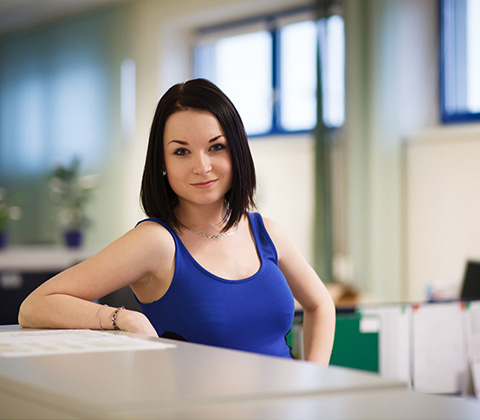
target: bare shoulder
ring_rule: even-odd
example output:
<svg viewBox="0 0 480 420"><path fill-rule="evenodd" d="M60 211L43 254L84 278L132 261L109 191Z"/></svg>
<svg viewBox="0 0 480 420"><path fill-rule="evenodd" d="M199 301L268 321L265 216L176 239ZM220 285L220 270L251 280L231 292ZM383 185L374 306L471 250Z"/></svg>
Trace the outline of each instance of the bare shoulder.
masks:
<svg viewBox="0 0 480 420"><path fill-rule="evenodd" d="M162 225L153 221L145 221L140 223L126 234L128 237L128 241L131 245L136 246L147 254L154 253L159 256L164 255L168 258L175 252L175 245L174 240L170 232Z"/></svg>
<svg viewBox="0 0 480 420"><path fill-rule="evenodd" d="M161 241L173 242L172 236L168 230L162 225L156 222L150 220L146 220L139 223L136 227L131 230L131 232L134 232L139 235L153 237L154 240Z"/></svg>
<svg viewBox="0 0 480 420"><path fill-rule="evenodd" d="M262 215L263 222L268 233L271 237L274 242L280 241L288 239L288 237L285 231L281 225L275 220L269 217L266 217Z"/></svg>
<svg viewBox="0 0 480 420"><path fill-rule="evenodd" d="M296 254L298 250L297 250L295 245L293 241L281 225L281 224L269 217L262 217L263 221L266 229L276 248L278 255L279 259L281 260L290 255L291 256L293 251Z"/></svg>

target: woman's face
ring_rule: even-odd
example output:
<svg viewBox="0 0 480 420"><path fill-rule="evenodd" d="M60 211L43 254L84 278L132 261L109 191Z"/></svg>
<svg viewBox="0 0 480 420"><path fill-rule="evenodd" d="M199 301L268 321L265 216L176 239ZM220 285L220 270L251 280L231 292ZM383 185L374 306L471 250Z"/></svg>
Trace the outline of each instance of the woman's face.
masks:
<svg viewBox="0 0 480 420"><path fill-rule="evenodd" d="M227 140L219 123L215 116L207 111L188 109L174 113L167 119L164 132L164 144L165 166L169 183L179 200L179 205L185 202L201 205L223 203L224 197L231 187L232 181L232 163L230 151Z"/></svg>

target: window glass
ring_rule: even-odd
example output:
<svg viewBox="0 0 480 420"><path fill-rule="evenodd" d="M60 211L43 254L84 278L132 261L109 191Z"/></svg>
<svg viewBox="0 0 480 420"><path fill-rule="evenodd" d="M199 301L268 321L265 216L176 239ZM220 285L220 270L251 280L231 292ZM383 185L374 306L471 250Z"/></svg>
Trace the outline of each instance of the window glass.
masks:
<svg viewBox="0 0 480 420"><path fill-rule="evenodd" d="M341 16L335 15L326 19L322 19L319 23L320 53L321 53L323 95L322 93L323 105L324 122L327 127L339 127L343 125L345 116L344 91L344 58L345 54L344 47L344 22Z"/></svg>
<svg viewBox="0 0 480 420"><path fill-rule="evenodd" d="M249 135L262 134L270 131L272 124L272 40L269 31L259 31L246 34L232 36L198 46L195 53L198 67L196 73L196 77L204 77L216 83L232 101L238 109Z"/></svg>
<svg viewBox="0 0 480 420"><path fill-rule="evenodd" d="M314 21L306 21L287 25L280 30L280 86L281 90L280 101L280 123L283 129L290 131L309 130L313 129L316 123L316 88L317 84L316 57L317 28Z"/></svg>

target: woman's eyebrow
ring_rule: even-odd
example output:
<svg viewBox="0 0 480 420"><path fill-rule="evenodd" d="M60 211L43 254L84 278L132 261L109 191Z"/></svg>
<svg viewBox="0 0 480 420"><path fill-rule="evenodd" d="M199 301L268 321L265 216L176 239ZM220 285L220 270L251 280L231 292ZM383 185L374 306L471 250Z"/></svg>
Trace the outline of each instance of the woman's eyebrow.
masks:
<svg viewBox="0 0 480 420"><path fill-rule="evenodd" d="M190 144L186 141L174 139L170 141L166 144L177 143L183 145L188 145ZM210 143L212 143L218 140L219 138L224 137L223 134L218 134L220 135L216 136L208 141Z"/></svg>
<svg viewBox="0 0 480 420"><path fill-rule="evenodd" d="M223 134L221 134L209 140L209 143L215 142L217 140L222 137L224 137Z"/></svg>

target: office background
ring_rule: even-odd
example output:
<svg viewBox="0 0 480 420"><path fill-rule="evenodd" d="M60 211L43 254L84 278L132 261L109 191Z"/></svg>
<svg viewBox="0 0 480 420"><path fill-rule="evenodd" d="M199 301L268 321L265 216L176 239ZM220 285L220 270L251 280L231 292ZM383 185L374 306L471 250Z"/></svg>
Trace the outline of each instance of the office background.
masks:
<svg viewBox="0 0 480 420"><path fill-rule="evenodd" d="M467 258L480 259L480 221L479 179L480 127L474 124L441 126L439 112L439 2L435 0L343 0L346 35L346 124L332 147L332 182L335 279L358 287L366 301L380 302L424 299L427 285L439 279L459 285ZM158 98L169 86L192 76L192 35L199 28L305 5L303 0L133 0L107 2L98 7L0 35L0 183L23 204L23 218L13 226L12 245L59 243L58 230L48 202L44 175L55 161L66 161L74 154L82 155L85 173L97 173L98 187L88 210L95 223L88 232L86 247L102 248L142 219L138 196L150 124ZM311 134L251 139L251 146L258 173L258 202L260 211L277 219L288 231L309 260L313 260L314 140ZM129 99L128 63L135 63L134 100Z"/></svg>

